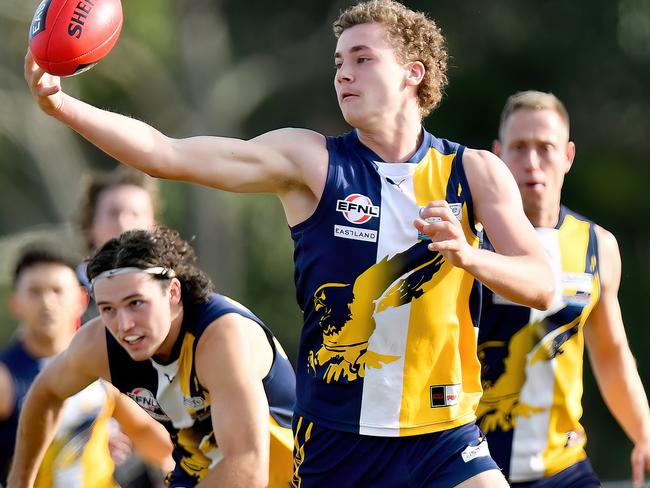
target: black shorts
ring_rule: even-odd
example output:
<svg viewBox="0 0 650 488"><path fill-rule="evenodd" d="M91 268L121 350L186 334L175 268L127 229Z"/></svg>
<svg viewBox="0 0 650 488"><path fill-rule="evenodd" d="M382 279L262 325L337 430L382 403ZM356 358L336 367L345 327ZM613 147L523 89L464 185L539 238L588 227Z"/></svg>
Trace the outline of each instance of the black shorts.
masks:
<svg viewBox="0 0 650 488"><path fill-rule="evenodd" d="M299 416L295 416L293 426L295 443L294 448L294 476L292 486L296 488L356 488L360 487L389 488L425 487L450 488L482 472L499 468L490 456L486 439L474 423L445 431L428 434L402 437L376 437L334 430L322 427Z"/></svg>
<svg viewBox="0 0 650 488"><path fill-rule="evenodd" d="M586 459L567 468L552 476L535 481L510 483L512 488L555 488L559 487L566 488L597 488L601 487L601 483L593 469L589 460Z"/></svg>

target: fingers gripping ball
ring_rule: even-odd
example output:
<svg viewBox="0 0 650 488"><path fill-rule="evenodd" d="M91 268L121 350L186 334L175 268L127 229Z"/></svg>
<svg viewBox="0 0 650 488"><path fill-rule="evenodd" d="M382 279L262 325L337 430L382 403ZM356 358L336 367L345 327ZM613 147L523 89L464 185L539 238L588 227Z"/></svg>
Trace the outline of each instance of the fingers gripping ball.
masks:
<svg viewBox="0 0 650 488"><path fill-rule="evenodd" d="M35 13L29 31L29 47L33 57L39 66L52 75L67 76L80 73L90 68L110 52L119 37L123 20L121 0L42 0Z"/></svg>

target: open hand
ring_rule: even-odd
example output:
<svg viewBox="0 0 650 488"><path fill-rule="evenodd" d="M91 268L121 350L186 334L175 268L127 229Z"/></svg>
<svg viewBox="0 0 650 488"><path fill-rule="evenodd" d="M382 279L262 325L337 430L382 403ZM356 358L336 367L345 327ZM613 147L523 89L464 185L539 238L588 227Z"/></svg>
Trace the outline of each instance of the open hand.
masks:
<svg viewBox="0 0 650 488"><path fill-rule="evenodd" d="M47 114L52 115L59 111L63 103L63 95L60 78L47 73L36 64L29 49L25 57L24 68L24 76L27 83L30 88L33 97L41 109Z"/></svg>

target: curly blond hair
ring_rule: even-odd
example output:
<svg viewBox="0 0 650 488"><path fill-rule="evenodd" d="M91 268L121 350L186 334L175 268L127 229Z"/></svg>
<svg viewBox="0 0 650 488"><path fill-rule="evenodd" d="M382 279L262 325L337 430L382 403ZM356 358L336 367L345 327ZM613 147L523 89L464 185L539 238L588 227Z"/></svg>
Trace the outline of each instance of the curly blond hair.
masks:
<svg viewBox="0 0 650 488"><path fill-rule="evenodd" d="M413 61L418 61L422 62L426 70L424 77L418 88L418 103L421 116L426 117L441 101L444 89L447 83L447 61L448 57L443 36L437 25L423 13L414 11L393 0L369 0L353 6L343 11L333 25L334 34L337 38L347 29L356 25L371 23L380 23L384 25L387 33L387 40L393 46L398 60L403 63Z"/></svg>

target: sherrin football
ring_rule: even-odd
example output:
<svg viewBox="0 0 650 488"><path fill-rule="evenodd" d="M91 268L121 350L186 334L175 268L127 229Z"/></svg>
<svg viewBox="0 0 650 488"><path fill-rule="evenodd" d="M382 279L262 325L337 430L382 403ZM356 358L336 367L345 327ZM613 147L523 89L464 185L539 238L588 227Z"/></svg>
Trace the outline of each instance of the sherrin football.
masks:
<svg viewBox="0 0 650 488"><path fill-rule="evenodd" d="M118 40L123 20L121 0L42 0L35 12L29 31L29 48L36 63L48 73L59 76L70 76L87 70L108 54Z"/></svg>

